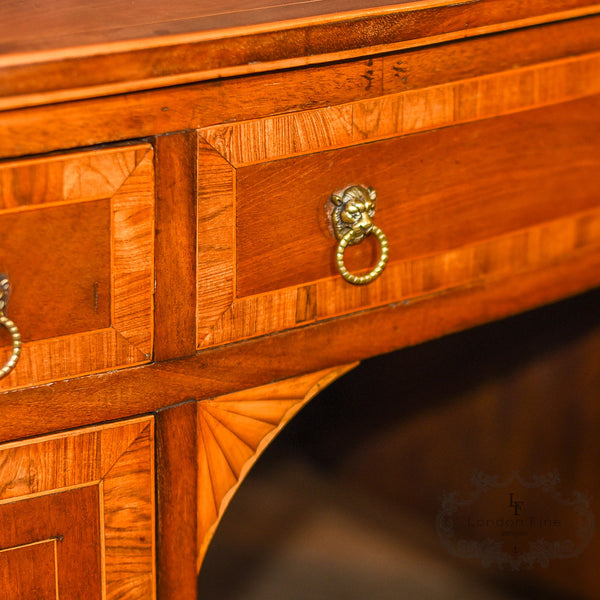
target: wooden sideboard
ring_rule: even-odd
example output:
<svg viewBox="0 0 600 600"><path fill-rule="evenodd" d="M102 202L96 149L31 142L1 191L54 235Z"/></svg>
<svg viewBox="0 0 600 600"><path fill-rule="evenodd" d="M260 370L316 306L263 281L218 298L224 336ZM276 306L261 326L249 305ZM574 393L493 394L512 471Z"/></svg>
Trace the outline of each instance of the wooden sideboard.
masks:
<svg viewBox="0 0 600 600"><path fill-rule="evenodd" d="M260 453L293 415L320 390L362 360L577 294L600 284L600 4L587 0L375 2L371 0L267 1L86 3L61 0L53 3L6 2L0 10L0 270L12 286L5 315L19 328L22 344L17 366L0 381L0 589L7 600L28 598L193 599L202 558L229 500ZM374 222L389 240L389 260L380 276L366 285L352 285L339 276L331 196L352 184L376 190ZM372 234L346 252L345 264L351 273L366 273L378 261L383 245ZM1 329L2 364L14 350L8 328Z"/></svg>

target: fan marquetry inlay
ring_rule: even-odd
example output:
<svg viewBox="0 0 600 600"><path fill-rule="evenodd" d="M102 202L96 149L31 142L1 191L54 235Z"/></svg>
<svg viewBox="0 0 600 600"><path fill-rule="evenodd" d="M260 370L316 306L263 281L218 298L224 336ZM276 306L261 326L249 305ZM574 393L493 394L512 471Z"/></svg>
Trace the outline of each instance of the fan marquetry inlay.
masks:
<svg viewBox="0 0 600 600"><path fill-rule="evenodd" d="M292 417L323 388L353 368L354 364L324 370L283 381L223 396L219 398L198 403L197 417L199 438L198 443L198 570L215 530L228 504L251 467L266 447Z"/></svg>

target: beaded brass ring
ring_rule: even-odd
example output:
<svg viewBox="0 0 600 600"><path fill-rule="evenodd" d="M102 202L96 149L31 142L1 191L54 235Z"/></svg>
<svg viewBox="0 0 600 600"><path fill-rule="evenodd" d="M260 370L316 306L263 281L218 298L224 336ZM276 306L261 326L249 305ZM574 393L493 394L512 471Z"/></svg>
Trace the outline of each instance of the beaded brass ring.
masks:
<svg viewBox="0 0 600 600"><path fill-rule="evenodd" d="M332 214L333 229L338 240L338 244L335 257L338 269L343 278L348 282L355 285L363 285L371 282L381 275L387 263L389 255L389 246L387 238L381 229L372 223L375 210L376 193L374 189L356 185L352 185L339 192L332 195L331 199L335 207ZM344 263L344 253L347 246L357 244L371 234L375 235L379 243L380 251L378 262L372 270L364 275L356 275L349 272Z"/></svg>
<svg viewBox="0 0 600 600"><path fill-rule="evenodd" d="M19 330L13 321L5 315L5 311L8 300L10 285L7 275L0 275L0 325L7 329L11 335L12 339L12 351L10 357L0 369L0 378L4 377L10 373L16 365L20 356L22 343Z"/></svg>

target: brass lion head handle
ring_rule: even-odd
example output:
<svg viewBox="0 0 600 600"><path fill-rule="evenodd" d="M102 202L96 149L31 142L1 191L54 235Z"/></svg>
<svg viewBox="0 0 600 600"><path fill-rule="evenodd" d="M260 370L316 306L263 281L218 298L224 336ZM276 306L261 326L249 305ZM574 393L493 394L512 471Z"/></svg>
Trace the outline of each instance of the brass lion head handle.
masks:
<svg viewBox="0 0 600 600"><path fill-rule="evenodd" d="M20 355L22 342L20 333L13 321L6 317L5 312L10 294L10 283L7 275L0 273L0 325L7 329L11 335L12 339L12 352L9 358L6 362L0 369L0 378L6 376L13 370L16 365Z"/></svg>
<svg viewBox="0 0 600 600"><path fill-rule="evenodd" d="M336 262L339 272L346 281L355 285L362 285L370 283L381 274L387 263L389 252L387 236L372 222L375 213L376 197L376 192L372 187L366 188L359 185L351 185L343 190L332 194L331 198L334 208L331 216L334 232L338 241L336 253ZM344 253L347 246L358 244L370 234L374 234L380 244L380 252L379 259L375 267L368 273L362 276L353 274L348 271L344 262Z"/></svg>

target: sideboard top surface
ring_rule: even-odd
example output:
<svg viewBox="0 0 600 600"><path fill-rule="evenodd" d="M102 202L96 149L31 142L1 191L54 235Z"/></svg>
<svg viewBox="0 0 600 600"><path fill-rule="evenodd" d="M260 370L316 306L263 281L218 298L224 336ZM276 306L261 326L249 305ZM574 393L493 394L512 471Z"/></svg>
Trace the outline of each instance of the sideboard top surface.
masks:
<svg viewBox="0 0 600 600"><path fill-rule="evenodd" d="M532 0L526 2L499 0L426 0L386 2L382 0L212 0L169 2L165 0L131 1L102 0L92 3L70 0L43 3L32 0L8 0L0 8L0 110L129 92L357 57L599 13L600 3L593 0Z"/></svg>
<svg viewBox="0 0 600 600"><path fill-rule="evenodd" d="M0 54L7 55L30 52L54 51L72 47L84 47L92 45L137 40L143 45L150 45L169 35L192 34L208 35L218 30L221 36L230 37L239 32L230 32L234 28L256 29L275 22L320 19L333 13L358 11L362 13L373 9L386 10L433 4L428 0L387 2L383 0L225 0L183 0L175 3L162 0L134 0L125 3L117 0L103 0L91 3L78 0L58 0L52 3L41 3L34 0L14 0L4 3L0 11L2 18L0 22ZM437 1L435 5L450 4L448 0Z"/></svg>

